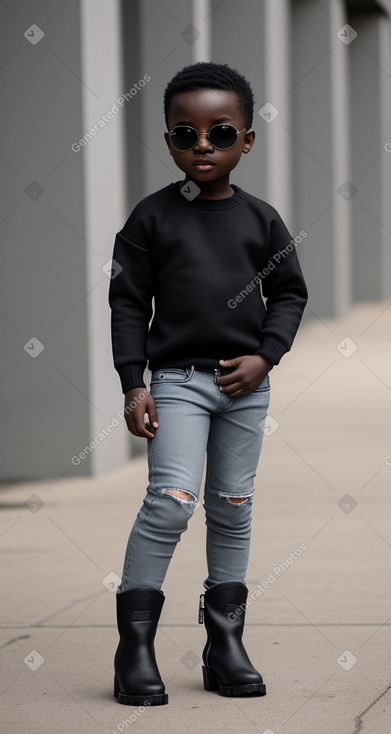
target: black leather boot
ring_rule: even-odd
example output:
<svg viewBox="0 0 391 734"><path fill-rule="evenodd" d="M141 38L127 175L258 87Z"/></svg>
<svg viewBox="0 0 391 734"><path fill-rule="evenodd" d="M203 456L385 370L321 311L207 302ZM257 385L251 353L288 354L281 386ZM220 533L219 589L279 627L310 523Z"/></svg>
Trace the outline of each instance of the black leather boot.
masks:
<svg viewBox="0 0 391 734"><path fill-rule="evenodd" d="M115 674L114 679L114 695L120 704L133 705L160 705L168 703L168 697L157 666L154 647L154 641L158 623L165 598L162 591L148 587L141 587L116 594L117 610L117 621L120 638L114 661Z"/></svg>
<svg viewBox="0 0 391 734"><path fill-rule="evenodd" d="M266 687L261 676L252 665L242 642L245 616L245 607L248 591L246 585L240 582L226 582L215 585L200 596L199 623L204 621L207 633L207 641L202 656L204 665L202 669L203 675L204 689L210 691L217 691L219 695L228 696L261 696L266 694Z"/></svg>

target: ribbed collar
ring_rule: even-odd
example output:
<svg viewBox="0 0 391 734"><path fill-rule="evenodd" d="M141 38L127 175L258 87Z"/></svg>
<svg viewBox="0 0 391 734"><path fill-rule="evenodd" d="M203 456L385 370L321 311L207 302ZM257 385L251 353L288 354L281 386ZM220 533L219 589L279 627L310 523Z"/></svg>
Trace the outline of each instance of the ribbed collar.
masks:
<svg viewBox="0 0 391 734"><path fill-rule="evenodd" d="M175 198L186 206L209 211L219 211L231 209L237 206L243 202L242 190L236 184L230 184L234 190L234 194L230 197L222 199L205 199L196 197L189 201L180 191L181 187L185 184L186 179L169 184Z"/></svg>

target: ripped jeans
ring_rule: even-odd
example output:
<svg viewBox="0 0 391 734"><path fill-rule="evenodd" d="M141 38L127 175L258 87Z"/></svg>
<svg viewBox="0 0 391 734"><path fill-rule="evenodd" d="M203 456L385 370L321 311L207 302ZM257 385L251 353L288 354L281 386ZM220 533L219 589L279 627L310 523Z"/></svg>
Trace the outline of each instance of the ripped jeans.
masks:
<svg viewBox="0 0 391 734"><path fill-rule="evenodd" d="M198 500L206 455L207 460L203 504L206 522L206 553L208 576L203 583L206 590L218 583L229 581L245 581L249 554L254 482L262 445L264 424L270 400L270 383L268 375L252 393L243 396L231 397L221 391L214 381L214 370L204 371L191 366L185 369L171 368L152 371L150 391L156 403L159 425L153 439L147 439L148 447L149 485L129 537L125 557L122 578L118 593L134 588L147 586L160 589L175 548L191 517L200 504ZM169 491L173 489L186 493L186 499ZM220 369L220 375L227 374L230 370Z"/></svg>

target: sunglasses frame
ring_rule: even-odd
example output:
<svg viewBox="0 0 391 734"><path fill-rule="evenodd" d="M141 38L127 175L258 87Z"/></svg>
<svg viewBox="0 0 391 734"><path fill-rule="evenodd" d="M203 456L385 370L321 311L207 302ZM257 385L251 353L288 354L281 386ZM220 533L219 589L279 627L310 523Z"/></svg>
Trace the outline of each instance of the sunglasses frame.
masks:
<svg viewBox="0 0 391 734"><path fill-rule="evenodd" d="M228 123L218 123L210 128L208 132L200 132L190 125L178 125L173 128L169 133L172 144L174 148L180 152L186 152L190 150L196 146L201 135L206 135L212 147L218 150L228 150L233 147L236 143L238 139L238 135L242 132L248 129L245 127L239 131L232 125ZM210 134L213 129L221 126L227 126L233 129L236 134L236 138L234 142L229 146L225 148L220 148L212 143L210 140ZM184 149L180 149L176 147L173 141L173 137L175 136L175 130L179 128L184 128L193 130L197 135L197 139L195 143L188 148Z"/></svg>

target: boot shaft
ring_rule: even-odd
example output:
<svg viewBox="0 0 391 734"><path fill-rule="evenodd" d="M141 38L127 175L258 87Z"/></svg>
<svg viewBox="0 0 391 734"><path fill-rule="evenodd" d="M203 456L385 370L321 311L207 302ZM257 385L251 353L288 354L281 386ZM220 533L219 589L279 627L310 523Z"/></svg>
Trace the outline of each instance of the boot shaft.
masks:
<svg viewBox="0 0 391 734"><path fill-rule="evenodd" d="M163 592L153 588L146 587L144 588L140 587L116 594L117 616L117 622L118 630L121 636L125 636L129 634L133 635L135 631L149 628L156 633L156 628L159 621L162 609L165 599ZM135 626L135 622L141 623Z"/></svg>
<svg viewBox="0 0 391 734"><path fill-rule="evenodd" d="M208 634L212 631L216 642L220 636L224 636L228 633L239 640L241 639L243 632L245 620L246 603L248 592L246 585L240 582L226 582L215 585L204 593L200 595L199 616L199 623L204 622Z"/></svg>

